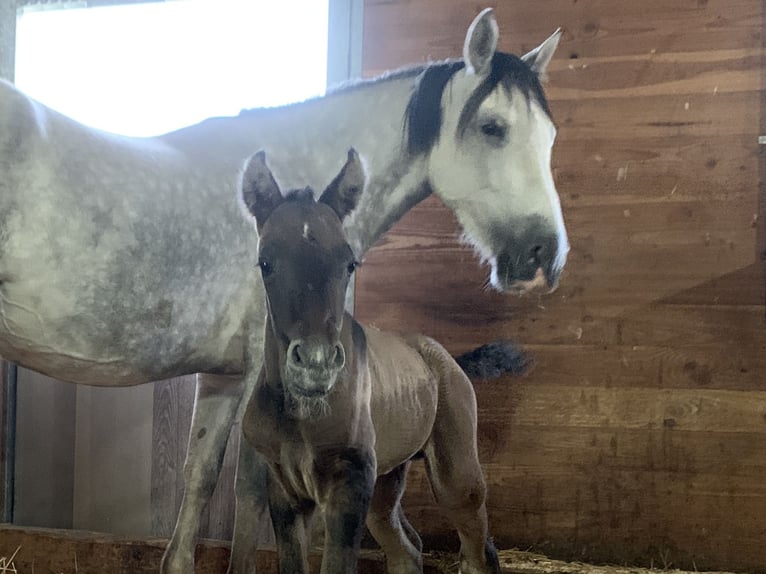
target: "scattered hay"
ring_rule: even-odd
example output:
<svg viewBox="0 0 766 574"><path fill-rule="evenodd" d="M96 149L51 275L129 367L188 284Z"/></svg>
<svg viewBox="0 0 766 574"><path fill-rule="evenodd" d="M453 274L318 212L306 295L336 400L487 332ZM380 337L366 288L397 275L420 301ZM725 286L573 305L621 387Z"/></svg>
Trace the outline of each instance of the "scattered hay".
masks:
<svg viewBox="0 0 766 574"><path fill-rule="evenodd" d="M13 562L23 546L18 546L14 552L10 557L4 557L0 556L0 574L20 574ZM75 574L78 573L77 557L75 552L74 560ZM32 563L32 574L34 574L34 560ZM58 574L64 574L63 572Z"/></svg>
<svg viewBox="0 0 766 574"><path fill-rule="evenodd" d="M19 545L14 552L9 558L5 557L0 557L0 573L5 574L19 574L14 564L14 560L21 548Z"/></svg>
<svg viewBox="0 0 766 574"><path fill-rule="evenodd" d="M617 566L598 566L576 562L567 562L550 559L543 555L515 550L498 551L503 572L507 574L655 574L659 572L666 574L686 574L685 571L674 569L651 569L635 567ZM706 574L733 574L725 572L707 572Z"/></svg>

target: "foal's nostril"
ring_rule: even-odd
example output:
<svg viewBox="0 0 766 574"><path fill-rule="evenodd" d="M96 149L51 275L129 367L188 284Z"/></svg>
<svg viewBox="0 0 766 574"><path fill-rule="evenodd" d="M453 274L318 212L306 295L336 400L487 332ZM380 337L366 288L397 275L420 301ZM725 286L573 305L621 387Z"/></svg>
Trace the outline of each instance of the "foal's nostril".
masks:
<svg viewBox="0 0 766 574"><path fill-rule="evenodd" d="M340 344L336 344L334 350L334 355L332 359L333 364L337 369L341 369L345 364L345 352L343 346Z"/></svg>
<svg viewBox="0 0 766 574"><path fill-rule="evenodd" d="M302 348L300 344L294 344L291 353L291 358L292 362L296 365L305 365L305 357L303 357Z"/></svg>

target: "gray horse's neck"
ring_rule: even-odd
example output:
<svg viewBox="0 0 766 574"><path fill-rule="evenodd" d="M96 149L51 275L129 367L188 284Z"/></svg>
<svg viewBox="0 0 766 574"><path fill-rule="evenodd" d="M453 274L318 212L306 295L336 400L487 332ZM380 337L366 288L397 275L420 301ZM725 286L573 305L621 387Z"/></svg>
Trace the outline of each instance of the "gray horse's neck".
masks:
<svg viewBox="0 0 766 574"><path fill-rule="evenodd" d="M342 166L348 148L353 147L358 151L366 165L368 176L366 189L354 214L345 222L345 230L351 244L358 256L362 255L407 211L429 194L426 159L409 157L405 148L406 136L403 132L405 112L412 93L415 77L365 82L357 87L352 86L322 98L283 107L245 112L237 118L214 119L193 128L194 134L188 138L184 130L163 136L164 140L192 157L199 153L199 161L204 162L211 141L215 141L218 155L224 153L233 159L243 158L259 149L266 151L269 163L283 190L311 185L315 189L323 189Z"/></svg>
<svg viewBox="0 0 766 574"><path fill-rule="evenodd" d="M411 208L429 195L431 190L425 175L426 170L422 160L403 161L398 165L392 165L385 173L375 174L368 184L368 190L358 208L345 224L345 232L350 245L356 254L361 257L383 234Z"/></svg>

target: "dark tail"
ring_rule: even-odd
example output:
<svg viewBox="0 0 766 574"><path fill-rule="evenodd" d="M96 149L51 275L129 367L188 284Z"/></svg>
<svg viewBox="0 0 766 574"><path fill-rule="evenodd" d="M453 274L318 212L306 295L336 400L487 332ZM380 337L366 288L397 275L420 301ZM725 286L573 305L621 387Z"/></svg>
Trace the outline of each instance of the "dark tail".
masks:
<svg viewBox="0 0 766 574"><path fill-rule="evenodd" d="M503 340L484 345L456 357L455 360L470 379L493 379L505 374L520 375L526 372L532 364L532 358L509 340Z"/></svg>

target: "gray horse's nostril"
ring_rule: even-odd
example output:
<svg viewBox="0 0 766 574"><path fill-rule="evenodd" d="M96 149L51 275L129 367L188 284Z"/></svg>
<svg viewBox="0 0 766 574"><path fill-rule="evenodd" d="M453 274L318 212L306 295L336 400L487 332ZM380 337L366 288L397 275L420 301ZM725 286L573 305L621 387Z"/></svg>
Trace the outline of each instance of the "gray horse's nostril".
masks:
<svg viewBox="0 0 766 574"><path fill-rule="evenodd" d="M541 264L542 258L544 254L544 246L540 245L534 245L530 251L529 263L533 263L539 265Z"/></svg>

